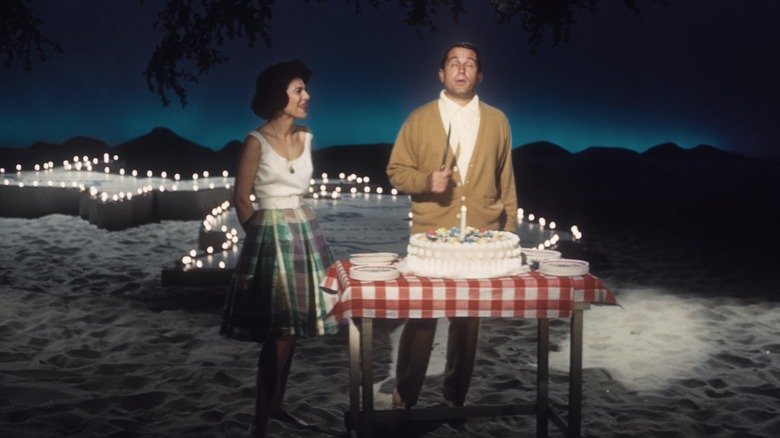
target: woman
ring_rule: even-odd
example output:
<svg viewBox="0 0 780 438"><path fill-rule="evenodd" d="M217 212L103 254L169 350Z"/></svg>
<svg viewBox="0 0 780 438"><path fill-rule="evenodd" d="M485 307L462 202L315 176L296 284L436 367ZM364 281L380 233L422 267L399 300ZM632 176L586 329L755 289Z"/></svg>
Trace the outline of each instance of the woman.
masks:
<svg viewBox="0 0 780 438"><path fill-rule="evenodd" d="M225 304L221 334L233 339L263 343L258 361L255 420L252 431L255 436L264 436L268 418L306 425L285 411L282 405L285 387L293 356L296 339L337 332L337 325L333 320L325 321L336 297L321 292L319 281L334 259L311 209L302 203L302 195L307 192L313 169L311 154L312 134L304 127L295 125L295 120L306 118L309 96L305 86L312 72L301 62L296 60L270 66L258 76L252 106L253 112L267 122L249 133L243 144L236 176L234 202L237 216L246 235ZM256 196L257 211L253 207L252 194Z"/></svg>

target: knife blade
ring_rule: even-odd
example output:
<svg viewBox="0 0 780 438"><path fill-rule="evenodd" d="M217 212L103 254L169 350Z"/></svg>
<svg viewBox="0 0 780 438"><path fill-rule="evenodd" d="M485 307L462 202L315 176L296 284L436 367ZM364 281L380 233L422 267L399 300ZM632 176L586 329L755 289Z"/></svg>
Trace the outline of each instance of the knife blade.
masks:
<svg viewBox="0 0 780 438"><path fill-rule="evenodd" d="M446 166L448 152L450 148L450 141L451 127L451 123L448 127L447 138L441 163L440 170L444 170Z"/></svg>

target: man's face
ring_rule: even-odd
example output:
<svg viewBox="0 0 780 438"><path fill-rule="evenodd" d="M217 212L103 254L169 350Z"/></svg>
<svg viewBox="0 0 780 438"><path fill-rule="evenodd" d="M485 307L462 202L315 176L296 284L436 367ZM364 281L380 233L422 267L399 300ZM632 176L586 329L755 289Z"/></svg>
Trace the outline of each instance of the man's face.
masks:
<svg viewBox="0 0 780 438"><path fill-rule="evenodd" d="M443 69L440 69L439 74L440 79L444 85L446 94L452 99L459 103L464 104L468 103L474 97L476 88L483 78L482 73L478 71L477 58L477 54L472 50L459 47L455 47L448 52L448 56Z"/></svg>

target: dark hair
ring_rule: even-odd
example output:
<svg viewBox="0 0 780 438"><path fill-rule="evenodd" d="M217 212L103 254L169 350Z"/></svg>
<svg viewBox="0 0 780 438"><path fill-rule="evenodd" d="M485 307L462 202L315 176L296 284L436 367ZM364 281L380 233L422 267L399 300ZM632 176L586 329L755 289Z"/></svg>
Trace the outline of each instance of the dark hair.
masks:
<svg viewBox="0 0 780 438"><path fill-rule="evenodd" d="M444 53L441 59L440 68L443 70L445 67L448 57L450 51L455 48L462 48L474 51L476 55L476 60L477 64L478 72L482 72L482 65L481 56L478 49L474 44L467 42L458 42L449 47Z"/></svg>
<svg viewBox="0 0 780 438"><path fill-rule="evenodd" d="M294 79L299 78L306 84L311 76L311 72L301 60L292 60L273 65L268 67L259 74L256 80L255 93L251 103L251 109L258 116L266 120L270 120L281 110L285 108L288 103L287 87Z"/></svg>

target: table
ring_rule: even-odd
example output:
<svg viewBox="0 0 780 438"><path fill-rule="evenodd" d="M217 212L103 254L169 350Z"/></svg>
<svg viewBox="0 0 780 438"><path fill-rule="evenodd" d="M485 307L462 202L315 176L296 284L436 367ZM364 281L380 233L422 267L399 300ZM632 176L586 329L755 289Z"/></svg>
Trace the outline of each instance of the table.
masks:
<svg viewBox="0 0 780 438"><path fill-rule="evenodd" d="M349 278L350 262L342 259L331 266L320 286L339 295L331 314L338 322L349 318L350 410L345 416L348 428L354 428L361 437L370 437L377 422L449 419L480 416L519 415L536 415L536 436L547 436L550 419L567 437L580 437L581 430L583 311L589 309L591 303L617 304L616 299L601 280L591 274L569 277L546 276L533 271L517 276L488 279L442 279L403 275L392 281L362 282ZM454 317L468 317L535 318L538 322L536 401L531 403L509 405L416 408L405 410L374 410L373 383L372 319L377 318L401 319L412 318L439 318ZM549 366L549 322L550 318L571 318L571 340L568 413L566 417L556 410L548 398Z"/></svg>

